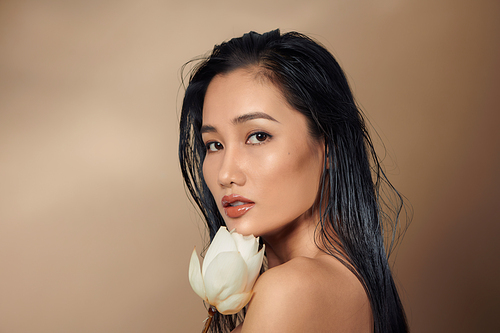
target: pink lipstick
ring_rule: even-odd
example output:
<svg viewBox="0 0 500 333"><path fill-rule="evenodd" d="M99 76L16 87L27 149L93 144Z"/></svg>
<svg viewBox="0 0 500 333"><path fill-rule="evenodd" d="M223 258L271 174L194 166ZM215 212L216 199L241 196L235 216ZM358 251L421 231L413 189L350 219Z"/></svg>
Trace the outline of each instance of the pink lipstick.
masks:
<svg viewBox="0 0 500 333"><path fill-rule="evenodd" d="M249 210L255 206L254 202L240 195L236 194L231 194L223 197L221 201L226 215L231 218L237 218L243 215Z"/></svg>

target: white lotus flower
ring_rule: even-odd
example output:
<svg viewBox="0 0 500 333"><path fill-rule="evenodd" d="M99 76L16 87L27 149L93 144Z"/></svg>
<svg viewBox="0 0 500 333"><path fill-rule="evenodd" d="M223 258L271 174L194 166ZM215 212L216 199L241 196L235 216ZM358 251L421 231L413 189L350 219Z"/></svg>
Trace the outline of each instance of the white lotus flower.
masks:
<svg viewBox="0 0 500 333"><path fill-rule="evenodd" d="M244 236L233 231L228 232L226 227L221 227L213 239L208 249L201 270L196 248L192 252L189 269L189 280L194 292L211 305L216 307L221 314L233 314L238 312L249 302L253 292L252 289L260 271L264 254L264 247L258 252L259 240L252 235Z"/></svg>

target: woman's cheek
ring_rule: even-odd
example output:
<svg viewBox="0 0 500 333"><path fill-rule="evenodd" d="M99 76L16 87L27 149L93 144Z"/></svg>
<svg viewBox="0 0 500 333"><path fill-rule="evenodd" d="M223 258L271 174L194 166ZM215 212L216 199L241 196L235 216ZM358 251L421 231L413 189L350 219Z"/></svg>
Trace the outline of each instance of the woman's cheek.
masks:
<svg viewBox="0 0 500 333"><path fill-rule="evenodd" d="M258 153L251 157L252 165L248 170L252 170L254 176L267 178L274 177L279 174L283 167L286 167L285 163L286 155L280 153L270 149L263 149Z"/></svg>
<svg viewBox="0 0 500 333"><path fill-rule="evenodd" d="M213 171L215 171L214 160L212 157L206 156L204 162L203 161L202 171L205 182L207 185L212 194L213 194L213 187L214 179L216 183L216 180L217 174Z"/></svg>

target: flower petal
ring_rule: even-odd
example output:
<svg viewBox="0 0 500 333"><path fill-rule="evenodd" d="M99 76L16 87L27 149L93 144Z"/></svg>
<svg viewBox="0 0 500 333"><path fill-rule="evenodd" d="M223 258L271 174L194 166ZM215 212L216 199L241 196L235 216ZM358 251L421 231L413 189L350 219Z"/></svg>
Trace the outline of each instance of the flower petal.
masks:
<svg viewBox="0 0 500 333"><path fill-rule="evenodd" d="M203 299L206 301L208 301L207 297L206 297L204 284L200 268L200 264L197 253L195 248L192 253L189 266L189 281L193 290Z"/></svg>
<svg viewBox="0 0 500 333"><path fill-rule="evenodd" d="M225 227L220 227L218 231L214 237L208 249L203 262L202 271L202 275L205 276L207 268L212 261L219 253L224 252L228 252L237 251L237 247L233 239Z"/></svg>
<svg viewBox="0 0 500 333"><path fill-rule="evenodd" d="M252 235L244 236L238 233L231 231L230 233L235 242L237 247L243 258L246 262L253 256L257 253L259 244L259 238L256 238Z"/></svg>
<svg viewBox="0 0 500 333"><path fill-rule="evenodd" d="M249 292L232 295L225 300L219 303L216 307L219 312L225 315L234 314L240 311L250 300L253 293L252 291Z"/></svg>
<svg viewBox="0 0 500 333"><path fill-rule="evenodd" d="M205 272L204 279L205 289L209 304L217 306L220 301L221 302L233 294L237 294L243 292L247 282L247 266L239 253L234 251L235 252L223 252L217 255L212 261Z"/></svg>
<svg viewBox="0 0 500 333"><path fill-rule="evenodd" d="M245 291L249 291L252 290L256 280L260 272L264 255L265 249L265 245L263 245L263 248L256 254L247 261L248 276Z"/></svg>

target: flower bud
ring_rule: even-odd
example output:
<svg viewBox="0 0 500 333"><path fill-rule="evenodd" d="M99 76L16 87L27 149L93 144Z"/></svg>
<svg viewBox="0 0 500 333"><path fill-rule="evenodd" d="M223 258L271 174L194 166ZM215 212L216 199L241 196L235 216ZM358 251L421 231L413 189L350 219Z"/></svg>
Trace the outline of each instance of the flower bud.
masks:
<svg viewBox="0 0 500 333"><path fill-rule="evenodd" d="M196 248L192 253L189 268L189 281L194 291L209 304L215 306L221 314L233 314L238 312L249 302L253 292L252 289L259 274L264 254L264 247L258 252L259 240L252 235L244 236L233 231L228 232L226 227L221 227L213 239L208 249L201 270Z"/></svg>

